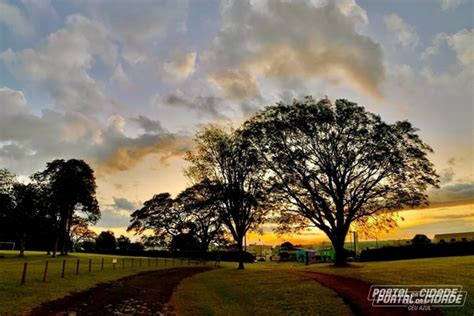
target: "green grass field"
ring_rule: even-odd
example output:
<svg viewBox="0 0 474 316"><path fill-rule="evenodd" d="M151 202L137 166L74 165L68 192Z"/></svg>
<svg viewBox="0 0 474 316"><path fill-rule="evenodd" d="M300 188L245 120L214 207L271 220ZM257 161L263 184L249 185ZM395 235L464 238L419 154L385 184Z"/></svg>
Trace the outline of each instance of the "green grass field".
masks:
<svg viewBox="0 0 474 316"><path fill-rule="evenodd" d="M202 314L206 315L269 314L311 314L321 314L348 315L351 311L334 292L313 281L307 281L284 270L302 270L322 272L348 276L376 284L425 284L429 285L444 284L460 284L468 293L466 305L463 309L453 308L443 310L449 315L474 315L474 256L454 257L363 263L353 263L348 268L335 268L328 264L316 264L308 266L295 263L274 263L270 262L247 264L244 271L236 271L236 263L222 263L223 268L203 273L184 280L177 288L172 299L180 314L187 315ZM148 269L148 258L142 258L142 268L139 267L139 258L134 258L134 269L131 268L131 258L113 256L86 254L73 254L68 257L65 279L60 278L63 257L51 259L43 253L27 252L25 258L16 258L12 252L0 252L7 257L0 260L0 313L18 313L28 310L42 302L62 297L69 293L84 290L98 283L116 279L143 271L164 268L164 259L160 260L157 268L153 258ZM25 260L29 265L25 286L20 286L22 267ZM47 282L42 281L45 260L49 260L49 274ZM78 258L82 261L79 276L75 275L75 263ZM87 272L89 258L93 259L92 272ZM116 270L112 270L112 258L118 258ZM105 258L104 270L100 271L101 257ZM122 259L126 259L126 267L122 270ZM180 260L175 260L174 267L179 266ZM166 268L173 267L168 259ZM187 267L187 261L182 264Z"/></svg>
<svg viewBox="0 0 474 316"><path fill-rule="evenodd" d="M17 258L17 252L7 251L0 251L5 258L0 258L0 314L5 313L17 314L30 309L43 302L63 297L69 293L84 290L96 284L135 274L142 271L165 268L164 259L160 258L157 267L155 258L150 259L150 267L148 267L148 258L142 258L141 268L139 265L140 257L134 257L134 268L131 267L131 258L127 257L76 253L63 257L51 258L43 252L26 252L25 258ZM28 263L27 275L25 285L20 285L24 261ZM47 282L42 282L45 260L49 261ZM168 258L166 268L181 266L179 260L174 260L174 266ZM66 258L66 265L65 278L61 278L62 263ZM76 275L76 260L80 258L80 273ZM88 272L88 259L92 259L92 272ZM114 271L112 263L113 257L118 259ZM101 271L101 263L103 257L105 270ZM125 269L122 269L122 259L125 259ZM186 260L182 265L187 266Z"/></svg>
<svg viewBox="0 0 474 316"><path fill-rule="evenodd" d="M178 287L173 296L172 301L177 310L178 315L331 315L351 315L349 307L332 291L315 282L280 271L272 271L265 269L259 269L258 266L247 265L247 270L237 270L233 268L227 268L203 273L184 280Z"/></svg>
<svg viewBox="0 0 474 316"><path fill-rule="evenodd" d="M357 263L352 263L348 268L336 268L329 264L315 264L307 266L294 263L266 263L263 267L266 269L299 269L303 270L336 274L363 280L370 283L382 285L387 284L393 284L406 285L410 284L423 285L434 285L438 284L451 285L462 285L464 290L468 292L466 303L464 308L448 308L442 311L450 315L474 315L474 256L461 256L457 257L432 258L381 262Z"/></svg>

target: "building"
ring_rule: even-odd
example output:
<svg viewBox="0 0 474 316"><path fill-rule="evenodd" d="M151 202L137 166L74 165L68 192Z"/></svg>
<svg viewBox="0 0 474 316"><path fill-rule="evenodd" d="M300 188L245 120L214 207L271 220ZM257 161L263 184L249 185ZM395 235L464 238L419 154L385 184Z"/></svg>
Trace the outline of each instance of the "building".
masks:
<svg viewBox="0 0 474 316"><path fill-rule="evenodd" d="M460 242L467 242L469 241L473 242L474 240L474 232L464 232L462 233L454 233L440 234L436 234L434 237L434 243L441 243Z"/></svg>
<svg viewBox="0 0 474 316"><path fill-rule="evenodd" d="M273 247L268 245L256 244L257 243L248 245L246 251L252 254L257 258L262 258L269 259L272 255Z"/></svg>
<svg viewBox="0 0 474 316"><path fill-rule="evenodd" d="M298 248L300 249L296 249L296 259L298 262L307 264L314 263L318 262L319 254L318 252L313 249L306 249Z"/></svg>

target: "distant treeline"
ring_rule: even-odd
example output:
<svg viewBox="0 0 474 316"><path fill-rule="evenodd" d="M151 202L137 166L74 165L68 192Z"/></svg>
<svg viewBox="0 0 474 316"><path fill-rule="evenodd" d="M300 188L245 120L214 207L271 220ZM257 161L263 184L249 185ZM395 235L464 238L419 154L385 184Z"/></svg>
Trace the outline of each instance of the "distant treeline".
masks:
<svg viewBox="0 0 474 316"><path fill-rule="evenodd" d="M474 255L474 242L458 242L454 243L440 243L420 245L398 246L391 246L374 249L363 250L360 255L360 261L382 261L397 260L421 258L441 257L454 256Z"/></svg>

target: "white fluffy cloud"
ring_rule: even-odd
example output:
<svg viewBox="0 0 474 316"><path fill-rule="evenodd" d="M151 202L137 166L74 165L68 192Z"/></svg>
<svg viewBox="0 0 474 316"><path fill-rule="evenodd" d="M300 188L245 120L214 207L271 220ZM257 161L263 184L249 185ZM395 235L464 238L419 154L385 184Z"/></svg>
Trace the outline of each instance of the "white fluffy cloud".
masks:
<svg viewBox="0 0 474 316"><path fill-rule="evenodd" d="M55 99L57 107L82 112L91 112L101 111L115 107L114 102L108 99L100 84L89 75L88 71L97 56L105 64L113 65L117 57L117 50L108 37L108 32L101 24L80 15L71 15L66 18L65 27L49 35L45 44L34 49L29 48L18 52L8 49L0 54L0 58L14 75L20 79L34 81L39 83L50 92Z"/></svg>
<svg viewBox="0 0 474 316"><path fill-rule="evenodd" d="M472 65L474 62L474 29L469 30L463 29L453 34L449 35L445 33L440 33L435 36L432 41L432 45L426 48L423 52L421 58L425 59L431 56L438 54L442 46L445 44L456 53L457 58L459 63L463 65Z"/></svg>
<svg viewBox="0 0 474 316"><path fill-rule="evenodd" d="M156 1L149 0L139 1L118 0L105 2L103 1L87 0L81 3L91 17L102 22L107 28L115 39L122 43L121 56L131 64L146 62L153 58L153 50L158 43L167 35L183 32L185 29L185 21L187 14L187 0L178 0L162 2L158 6Z"/></svg>
<svg viewBox="0 0 474 316"><path fill-rule="evenodd" d="M0 87L0 117L6 117L17 114L22 113L26 111L26 99L23 93L24 92L13 90L7 87Z"/></svg>
<svg viewBox="0 0 474 316"><path fill-rule="evenodd" d="M202 57L210 70L209 80L218 86L224 95L239 100L259 96L258 82L260 78L293 81L332 76L341 78L344 83L373 96L380 97L380 85L384 78L384 68L382 62L382 51L379 45L356 31L356 23L353 17L356 13L360 19L366 20L364 13L354 7L352 1L343 1L341 5L330 2L315 3L304 1L293 2L281 1L254 2L244 1L231 1L222 6L222 25L214 46ZM346 9L341 13L341 7Z"/></svg>
<svg viewBox="0 0 474 316"><path fill-rule="evenodd" d="M416 45L419 40L414 27L405 22L399 15L392 13L384 16L384 23L386 27L390 37L392 37L392 41L397 44L407 47L412 47Z"/></svg>
<svg viewBox="0 0 474 316"><path fill-rule="evenodd" d="M18 7L9 4L3 1L0 1L0 24L6 25L12 32L21 36L30 36L33 32L33 28L31 24L30 24L28 20Z"/></svg>
<svg viewBox="0 0 474 316"><path fill-rule="evenodd" d="M458 32L446 38L448 44L456 53L458 60L464 65L470 65L474 63L474 30L472 29L469 31L465 29Z"/></svg>
<svg viewBox="0 0 474 316"><path fill-rule="evenodd" d="M9 166L12 171L22 174L29 174L42 168L47 161L59 158L73 158L84 159L92 163L99 175L128 170L136 166L147 156L151 154L159 155L162 161L172 157L182 155L192 147L192 139L185 135L178 135L169 133L162 128L160 122L143 116L127 120L119 115L111 116L107 126L91 116L76 112L60 112L53 110L43 110L42 115L38 116L31 113L28 108L27 101L22 92L3 87L0 90L0 164ZM138 123L145 132L132 138L124 133L125 126L129 123Z"/></svg>
<svg viewBox="0 0 474 316"><path fill-rule="evenodd" d="M165 63L164 66L165 71L172 75L178 79L184 79L190 76L195 71L196 57L197 56L196 52L191 52L184 55L171 62Z"/></svg>

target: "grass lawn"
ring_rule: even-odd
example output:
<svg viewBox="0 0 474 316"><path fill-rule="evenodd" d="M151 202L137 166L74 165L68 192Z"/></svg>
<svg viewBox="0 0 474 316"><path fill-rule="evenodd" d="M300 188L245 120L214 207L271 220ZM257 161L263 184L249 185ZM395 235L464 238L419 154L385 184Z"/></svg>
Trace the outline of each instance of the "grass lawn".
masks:
<svg viewBox="0 0 474 316"><path fill-rule="evenodd" d="M172 301L179 315L332 315L351 315L349 307L332 291L315 282L280 271L273 271L263 268L259 265L247 265L245 270L235 270L236 264L225 264L226 268L203 273L184 280L173 294Z"/></svg>
<svg viewBox="0 0 474 316"><path fill-rule="evenodd" d="M173 295L172 300L181 315L225 315L270 314L274 315L291 314L350 315L350 310L334 292L313 281L306 280L299 276L288 274L285 270L303 270L329 273L352 277L374 284L425 284L429 285L456 284L462 285L468 293L466 305L463 309L453 308L443 310L449 315L474 315L474 256L453 257L362 263L353 263L347 268L335 268L328 264L316 264L308 266L295 263L274 263L270 262L247 264L244 271L236 270L237 263L222 263L223 268L196 275L183 281L178 287ZM90 254L72 254L67 257L66 273L64 279L60 277L63 257L53 259L40 252L27 252L25 258L18 258L14 252L0 251L6 258L0 258L0 314L7 313L16 314L30 309L42 302L59 298L73 292L87 289L98 283L116 279L143 271L164 268L164 259L160 259L157 268L155 259L151 259L149 268L147 258L142 258L142 266L139 268L139 258L134 257L134 268L131 267L131 258ZM19 285L24 261L28 262L28 271L25 286ZM45 260L49 260L49 270L47 282L42 283L44 264ZM77 258L81 263L80 273L76 277L75 272ZM115 272L112 268L112 258L118 258ZM92 259L92 273L88 272L88 258ZM102 258L105 259L104 271L100 271ZM179 266L181 261L175 259L174 267ZM173 267L169 258L166 268ZM125 259L125 269L122 269L122 259ZM182 263L187 267L187 262Z"/></svg>
<svg viewBox="0 0 474 316"><path fill-rule="evenodd" d="M42 302L60 298L71 292L84 290L98 283L109 281L148 270L164 268L164 259L159 259L157 268L155 258L150 259L150 267L148 267L148 258L142 258L142 267L139 266L139 257L134 257L134 268L131 267L131 258L116 256L74 253L66 257L51 258L43 252L26 252L24 258L17 258L18 252L6 251L0 251L0 256L6 256L0 259L0 315L4 313L17 314L30 309L38 305ZM24 262L28 262L26 284L21 287L20 283ZM47 282L42 282L45 260L49 261ZM66 259L65 279L61 278L62 262ZM76 260L80 258L80 273L76 275ZM92 272L88 273L88 258L92 259ZM119 259L114 270L112 263L113 257ZM168 258L166 268L172 268L171 260ZM100 272L102 258L104 258L104 270ZM174 260L174 267L181 265L179 260ZM125 269L122 269L122 259L125 259ZM187 266L187 262L183 262L183 266Z"/></svg>
<svg viewBox="0 0 474 316"><path fill-rule="evenodd" d="M357 263L352 263L348 268L336 268L329 264L316 264L305 266L300 264L292 263L276 264L278 263L266 263L266 269L282 268L297 269L335 274L357 278L375 284L392 284L407 285L411 284L442 285L462 285L464 290L468 292L466 303L464 308L447 308L442 311L450 315L474 315L474 256L460 256L458 257L448 257L379 262Z"/></svg>

